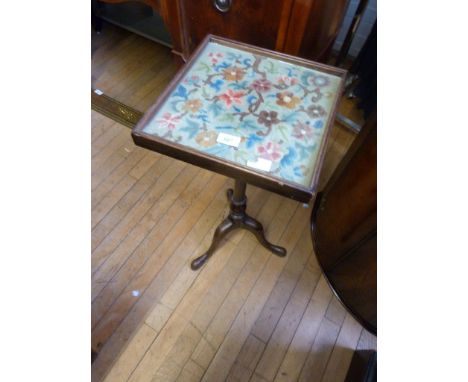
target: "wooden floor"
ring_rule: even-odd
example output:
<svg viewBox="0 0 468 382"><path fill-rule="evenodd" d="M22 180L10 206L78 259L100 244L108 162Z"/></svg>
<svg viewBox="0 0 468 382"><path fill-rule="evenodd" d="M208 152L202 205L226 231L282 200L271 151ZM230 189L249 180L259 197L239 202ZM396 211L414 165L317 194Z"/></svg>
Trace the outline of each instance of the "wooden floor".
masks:
<svg viewBox="0 0 468 382"><path fill-rule="evenodd" d="M376 348L376 339L362 328L340 305L322 276L312 250L309 228L310 208L281 196L253 187L248 188L248 212L264 224L269 239L289 250L286 259L273 256L258 244L250 233L243 231L233 232L204 268L197 272L190 271L189 262L207 248L215 228L228 210L224 191L233 183L228 178L134 146L128 129L93 110L92 124L92 348L99 354L92 365L92 381L334 381L343 381L355 348ZM104 24L103 34L93 37L92 86L143 112L155 100L176 70L169 50L145 39ZM348 131L334 127L321 180L323 185L354 138Z"/></svg>

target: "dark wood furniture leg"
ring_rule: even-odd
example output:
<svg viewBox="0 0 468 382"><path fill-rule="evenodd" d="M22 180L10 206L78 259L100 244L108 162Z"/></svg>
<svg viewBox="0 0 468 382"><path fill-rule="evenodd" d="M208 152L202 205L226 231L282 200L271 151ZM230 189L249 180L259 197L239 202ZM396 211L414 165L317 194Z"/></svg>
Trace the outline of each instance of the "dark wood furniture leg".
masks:
<svg viewBox="0 0 468 382"><path fill-rule="evenodd" d="M282 247L274 245L267 241L262 224L250 216L245 212L247 203L247 198L245 194L246 182L236 179L234 190L228 188L227 195L228 200L230 203L230 212L228 216L217 228L214 234L212 242L208 250L202 255L192 261L191 266L191 270L197 270L207 262L219 245L224 237L230 232L238 228L246 229L254 234L258 240L264 247L280 257L286 256L286 249Z"/></svg>

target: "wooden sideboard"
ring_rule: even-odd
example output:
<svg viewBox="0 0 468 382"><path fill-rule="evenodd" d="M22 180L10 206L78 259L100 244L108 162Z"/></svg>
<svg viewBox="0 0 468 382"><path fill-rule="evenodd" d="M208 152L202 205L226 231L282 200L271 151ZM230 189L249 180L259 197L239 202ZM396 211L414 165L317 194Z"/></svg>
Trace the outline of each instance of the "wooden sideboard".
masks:
<svg viewBox="0 0 468 382"><path fill-rule="evenodd" d="M327 59L339 30L346 8L347 0L139 0L151 7L160 14L171 36L174 53L180 55L185 61L207 34L212 34L270 49L322 62ZM127 0L101 0L105 2L114 3L129 1Z"/></svg>

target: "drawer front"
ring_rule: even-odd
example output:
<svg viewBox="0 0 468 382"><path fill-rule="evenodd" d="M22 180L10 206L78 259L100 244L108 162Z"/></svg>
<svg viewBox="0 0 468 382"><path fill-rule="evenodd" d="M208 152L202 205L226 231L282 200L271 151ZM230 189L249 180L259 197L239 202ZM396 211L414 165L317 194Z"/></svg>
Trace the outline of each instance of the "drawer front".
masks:
<svg viewBox="0 0 468 382"><path fill-rule="evenodd" d="M276 0L180 0L182 23L189 52L190 54L208 33L209 33L274 50L280 27L283 9L287 14L292 1Z"/></svg>

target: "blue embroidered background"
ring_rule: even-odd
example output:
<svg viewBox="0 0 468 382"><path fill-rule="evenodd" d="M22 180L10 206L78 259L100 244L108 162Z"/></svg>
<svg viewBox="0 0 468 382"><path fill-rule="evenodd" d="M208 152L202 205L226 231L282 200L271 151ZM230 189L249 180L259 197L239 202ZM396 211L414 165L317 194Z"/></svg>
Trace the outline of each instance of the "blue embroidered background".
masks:
<svg viewBox="0 0 468 382"><path fill-rule="evenodd" d="M247 161L255 161L259 158L270 160L273 165L268 173L278 178L309 187L323 134L341 79L332 75L211 42L205 48L197 60L155 116L145 128L145 132L242 165L247 165ZM242 137L238 148L216 142L219 132Z"/></svg>

